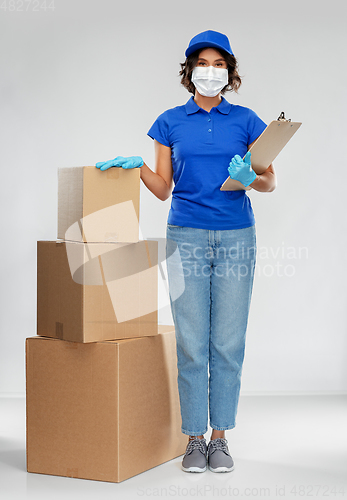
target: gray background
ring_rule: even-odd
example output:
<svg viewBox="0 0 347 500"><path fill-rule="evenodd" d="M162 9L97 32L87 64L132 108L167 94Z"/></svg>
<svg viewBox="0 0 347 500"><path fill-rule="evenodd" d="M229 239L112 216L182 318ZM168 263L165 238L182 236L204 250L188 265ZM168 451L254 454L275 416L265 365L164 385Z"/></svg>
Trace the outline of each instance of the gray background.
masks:
<svg viewBox="0 0 347 500"><path fill-rule="evenodd" d="M141 155L149 166L154 169L154 143L146 134L156 117L166 109L185 103L191 95L180 85L178 73L189 40L202 30L211 29L227 34L238 60L243 82L239 94L225 93L226 100L252 108L267 124L282 112L294 121L303 121L302 127L274 163L278 177L278 188L272 193L249 193L256 214L259 254L249 325L242 385L243 394L342 393L347 392L345 252L346 241L344 203L346 179L346 162L342 147L346 139L346 68L344 51L346 47L346 8L342 2L255 0L244 2L228 0L195 2L152 0L137 2L55 0L53 10L35 12L29 3L10 11L0 10L1 138L1 309L0 394L25 394L24 338L36 335L36 240L55 240L57 236L57 168L88 165L117 156ZM144 238L163 238L171 198L162 203L141 183L141 227ZM173 323L169 306L159 310L159 323Z"/></svg>

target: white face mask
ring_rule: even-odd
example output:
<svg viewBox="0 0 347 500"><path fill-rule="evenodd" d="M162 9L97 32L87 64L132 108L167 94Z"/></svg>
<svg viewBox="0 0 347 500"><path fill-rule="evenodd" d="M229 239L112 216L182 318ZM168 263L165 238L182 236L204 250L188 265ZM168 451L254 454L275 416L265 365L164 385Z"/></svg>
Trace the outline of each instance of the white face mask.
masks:
<svg viewBox="0 0 347 500"><path fill-rule="evenodd" d="M193 69L191 80L199 93L204 96L211 97L215 97L228 83L228 69L222 68L216 68L212 66L204 67L198 67L198 66Z"/></svg>

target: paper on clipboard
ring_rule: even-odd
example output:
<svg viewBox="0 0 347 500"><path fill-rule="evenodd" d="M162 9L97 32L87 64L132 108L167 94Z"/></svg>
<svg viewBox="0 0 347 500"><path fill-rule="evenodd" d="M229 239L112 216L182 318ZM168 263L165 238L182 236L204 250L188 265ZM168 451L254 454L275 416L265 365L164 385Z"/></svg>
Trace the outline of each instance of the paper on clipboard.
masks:
<svg viewBox="0 0 347 500"><path fill-rule="evenodd" d="M280 117L276 120L272 121L258 138L254 144L250 147L251 155L251 165L256 174L261 175L274 160L302 124L301 122L292 122L284 118L284 113L281 113ZM245 187L242 183L229 177L224 182L220 189L223 191L246 190L253 189L249 186Z"/></svg>

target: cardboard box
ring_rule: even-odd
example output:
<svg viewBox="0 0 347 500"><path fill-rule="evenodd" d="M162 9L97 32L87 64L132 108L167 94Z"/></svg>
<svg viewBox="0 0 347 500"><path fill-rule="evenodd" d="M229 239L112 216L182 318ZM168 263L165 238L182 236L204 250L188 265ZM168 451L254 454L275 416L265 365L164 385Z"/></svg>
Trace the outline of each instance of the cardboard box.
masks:
<svg viewBox="0 0 347 500"><path fill-rule="evenodd" d="M41 336L53 337L76 342L86 342L157 335L158 315L158 242L153 240L145 240L130 244L112 243L90 243L62 241L37 241L37 334Z"/></svg>
<svg viewBox="0 0 347 500"><path fill-rule="evenodd" d="M181 421L177 380L177 358L174 326L159 326L159 333L151 337L83 344L42 337L26 338L26 405L27 471L46 474L114 482L122 481L184 454L188 437L181 432Z"/></svg>
<svg viewBox="0 0 347 500"><path fill-rule="evenodd" d="M93 166L86 167L58 168L58 239L86 242L139 242L139 211L140 189L140 168L124 169L120 167L113 167L103 171Z"/></svg>

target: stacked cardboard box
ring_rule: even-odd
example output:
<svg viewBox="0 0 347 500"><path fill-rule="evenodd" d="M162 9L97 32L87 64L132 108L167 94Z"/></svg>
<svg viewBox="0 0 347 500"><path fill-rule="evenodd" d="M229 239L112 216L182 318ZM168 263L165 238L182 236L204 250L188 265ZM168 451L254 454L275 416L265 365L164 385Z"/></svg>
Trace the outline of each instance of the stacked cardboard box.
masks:
<svg viewBox="0 0 347 500"><path fill-rule="evenodd" d="M37 334L74 341L88 342L154 335L158 333L157 305L158 301L158 242L147 240L139 241L139 219L140 173L138 169L111 168L103 172L95 167L75 167L58 169L58 237L60 241L39 241L37 245L38 265L37 285L38 289L37 316Z"/></svg>
<svg viewBox="0 0 347 500"><path fill-rule="evenodd" d="M26 339L27 421L27 471L31 472L116 482L121 481L183 454L186 446L186 436L182 435L177 379L177 358L174 326L158 325L157 309L158 299L158 245L157 241L139 240L140 169L126 170L114 167L104 172L94 167L59 168L58 185L58 239L54 241L39 241L37 248L37 336Z"/></svg>

